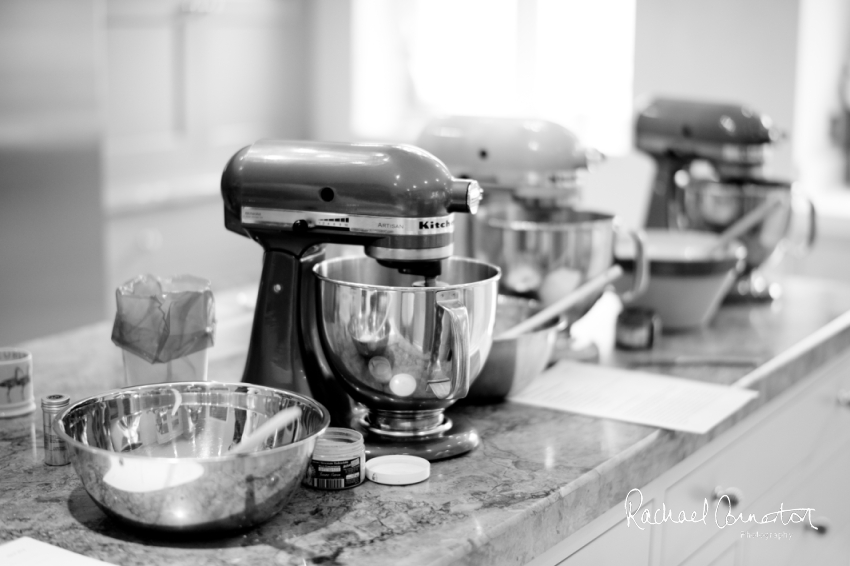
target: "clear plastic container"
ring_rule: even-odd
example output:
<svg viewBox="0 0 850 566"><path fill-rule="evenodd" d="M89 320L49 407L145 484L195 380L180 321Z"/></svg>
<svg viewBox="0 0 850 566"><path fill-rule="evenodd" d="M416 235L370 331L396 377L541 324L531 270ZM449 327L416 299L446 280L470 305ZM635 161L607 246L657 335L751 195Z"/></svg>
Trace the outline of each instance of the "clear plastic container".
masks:
<svg viewBox="0 0 850 566"><path fill-rule="evenodd" d="M363 437L359 432L353 430L340 428L328 428L324 434L317 440L315 448L303 482L305 486L327 490L340 490L358 486L365 480L366 474L365 465L366 461L365 448Z"/></svg>
<svg viewBox="0 0 850 566"><path fill-rule="evenodd" d="M127 386L145 385L155 383L186 381L207 381L208 349L203 349L188 355L165 362L159 363L151 363L127 350L122 350L123 354L125 381Z"/></svg>

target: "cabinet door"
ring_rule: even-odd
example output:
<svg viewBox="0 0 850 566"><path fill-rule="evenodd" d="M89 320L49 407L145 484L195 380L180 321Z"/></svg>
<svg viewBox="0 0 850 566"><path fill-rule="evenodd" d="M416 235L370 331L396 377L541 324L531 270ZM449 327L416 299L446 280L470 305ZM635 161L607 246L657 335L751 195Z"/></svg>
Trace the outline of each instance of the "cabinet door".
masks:
<svg viewBox="0 0 850 566"><path fill-rule="evenodd" d="M567 566L593 566L609 564L627 564L637 566L649 565L651 534L648 529L641 531L634 524L627 526L625 521L622 521L615 526L583 547L560 564Z"/></svg>
<svg viewBox="0 0 850 566"><path fill-rule="evenodd" d="M753 512L758 516L778 510L781 502L783 509L814 508L810 515L811 521L819 530L811 529L808 519L800 523L751 525L741 528L751 533L784 533L791 538L775 540L752 538L745 541L744 548L745 564L755 566L766 564L773 566L804 564L816 564L820 566L847 566L850 562L850 442L831 454L818 460L816 471L803 478L796 487L784 493L766 497L755 506ZM840 435L850 435L850 428L835 432Z"/></svg>
<svg viewBox="0 0 850 566"><path fill-rule="evenodd" d="M295 0L111 0L106 3L105 34L106 121L105 178L107 191L153 193L200 191L213 195L217 190L220 173L229 158L236 150L264 137L302 138L306 128L305 3Z"/></svg>

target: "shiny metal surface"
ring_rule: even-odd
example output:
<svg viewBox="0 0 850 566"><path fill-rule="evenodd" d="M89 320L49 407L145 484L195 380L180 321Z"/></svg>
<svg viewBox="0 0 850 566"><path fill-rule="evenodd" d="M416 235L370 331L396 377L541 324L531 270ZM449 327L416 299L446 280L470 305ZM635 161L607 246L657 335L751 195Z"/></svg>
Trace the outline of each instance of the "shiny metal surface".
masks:
<svg viewBox="0 0 850 566"><path fill-rule="evenodd" d="M67 443L74 467L88 493L106 514L134 527L170 531L200 531L241 529L263 522L280 511L301 482L318 436L327 428L330 419L327 410L317 402L297 394L254 385L205 382L182 382L120 389L80 401L67 409L55 422L56 433ZM301 419L280 430L255 452L229 456L226 451L276 413L294 405L303 409Z"/></svg>
<svg viewBox="0 0 850 566"><path fill-rule="evenodd" d="M470 383L476 378L491 348L500 272L495 266L465 258L451 258L442 262L438 287L423 287L423 278L404 274L364 257L347 257L324 261L313 268L318 280L318 325L324 352L339 380L354 399L365 404L371 411L369 422L372 428L415 435L423 431L436 430L442 422L442 410L466 395Z"/></svg>
<svg viewBox="0 0 850 566"><path fill-rule="evenodd" d="M613 264L616 226L612 215L597 212L552 208L527 208L513 202L499 202L497 206L483 207L474 221L474 245L476 258L495 264L503 270L499 288L503 293L537 299L547 299L546 295L563 296L591 278L602 273ZM632 289L626 292L626 300L642 292L646 286L647 263L642 251L642 240L635 233L630 233L639 247L638 264L641 272ZM582 317L601 296L601 292L566 312L570 324Z"/></svg>
<svg viewBox="0 0 850 566"><path fill-rule="evenodd" d="M533 330L520 335L516 338L499 339L500 332L509 328L526 319L540 309L539 303L529 299L500 295L498 299L494 339L490 354L479 376L472 384L464 402L479 403L497 402L525 387L546 368L551 359L558 332L565 326L567 320L555 318Z"/></svg>
<svg viewBox="0 0 850 566"><path fill-rule="evenodd" d="M763 264L774 252L779 244L786 237L790 225L792 208L792 192L790 183L778 182L754 182L728 183L705 180L693 180L687 185L678 189L678 214L671 221L673 228L703 230L720 233L743 216L763 203L770 197L780 200L781 204L768 214L764 221L743 235L740 240L747 248L747 269L752 270Z"/></svg>

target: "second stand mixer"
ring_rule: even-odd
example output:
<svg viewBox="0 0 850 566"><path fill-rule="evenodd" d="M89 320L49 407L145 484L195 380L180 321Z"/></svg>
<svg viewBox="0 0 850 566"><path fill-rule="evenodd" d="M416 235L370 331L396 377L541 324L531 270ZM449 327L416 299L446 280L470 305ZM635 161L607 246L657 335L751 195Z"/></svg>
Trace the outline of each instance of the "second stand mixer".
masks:
<svg viewBox="0 0 850 566"><path fill-rule="evenodd" d="M476 431L463 423L453 423L442 412L466 393L491 348L500 270L494 265L453 256L454 213L476 213L482 194L476 181L455 179L436 157L412 146L281 141L266 140L242 149L231 158L221 178L226 228L257 241L266 251L243 381L294 391L311 396L329 408L333 424L363 431L369 456L404 453L435 460L468 452L480 443ZM363 245L368 257L350 257L324 261L325 243Z"/></svg>
<svg viewBox="0 0 850 566"><path fill-rule="evenodd" d="M438 156L456 176L477 178L489 196L477 216L467 218L459 236L461 253L498 265L504 271L499 287L503 294L532 298L549 305L612 266L615 235L619 230L613 215L577 208L583 186L583 177L595 152L584 147L571 131L556 123L536 119L464 116L449 116L432 120L420 134L417 144ZM559 339L554 357L591 361L599 358L596 344L569 336L569 326ZM643 255L642 239L636 232L624 231L635 243L638 253L633 287L622 295L625 302L646 288L648 265ZM601 291L567 312L568 326L584 316L601 296Z"/></svg>

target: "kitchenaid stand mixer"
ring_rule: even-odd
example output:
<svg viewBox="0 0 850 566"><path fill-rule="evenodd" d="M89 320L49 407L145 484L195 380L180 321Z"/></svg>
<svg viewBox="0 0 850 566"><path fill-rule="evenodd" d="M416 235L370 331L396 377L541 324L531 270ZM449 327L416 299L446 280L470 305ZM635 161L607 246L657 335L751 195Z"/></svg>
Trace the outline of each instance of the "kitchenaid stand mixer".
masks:
<svg viewBox="0 0 850 566"><path fill-rule="evenodd" d="M480 442L474 429L443 417L443 410L464 395L489 351L492 338L499 269L480 262L453 258L453 212L475 213L482 195L476 181L454 179L439 159L412 146L275 141L260 141L235 153L224 170L222 182L226 228L259 242L266 252L243 381L294 391L314 398L329 408L334 425L359 428L366 438L368 456L404 452L436 460L473 449ZM340 258L323 262L326 243L363 245L368 258ZM418 365L407 367L397 351L400 343L413 352ZM356 405L355 400L366 404L368 411Z"/></svg>
<svg viewBox="0 0 850 566"><path fill-rule="evenodd" d="M441 159L456 176L476 178L487 192L487 201L476 216L463 219L465 225L459 234L459 252L498 265L502 270L501 293L551 303L607 269L612 264L615 232L619 231L612 215L577 209L589 163L600 157L598 153L583 146L575 134L563 126L546 120L502 117L448 116L435 119L427 124L416 143ZM568 327L587 313L599 297L600 293L566 312L567 331L560 335L553 357L590 361L598 359L598 349L594 343L571 336ZM626 300L645 289L647 268L640 235L631 232L624 234L633 239L638 250L637 272L632 289L623 294Z"/></svg>
<svg viewBox="0 0 850 566"><path fill-rule="evenodd" d="M766 281L757 270L785 237L790 223L792 194L790 182L765 179L762 170L770 146L781 137L767 117L740 105L664 98L654 100L638 114L636 126L636 147L654 157L656 168L646 226L651 228L690 229L721 232L770 197L783 202L765 220L742 237L748 253L746 268L727 296L728 301L770 301L779 295L779 285ZM810 212L808 246L814 242L815 213L811 201L807 200Z"/></svg>

